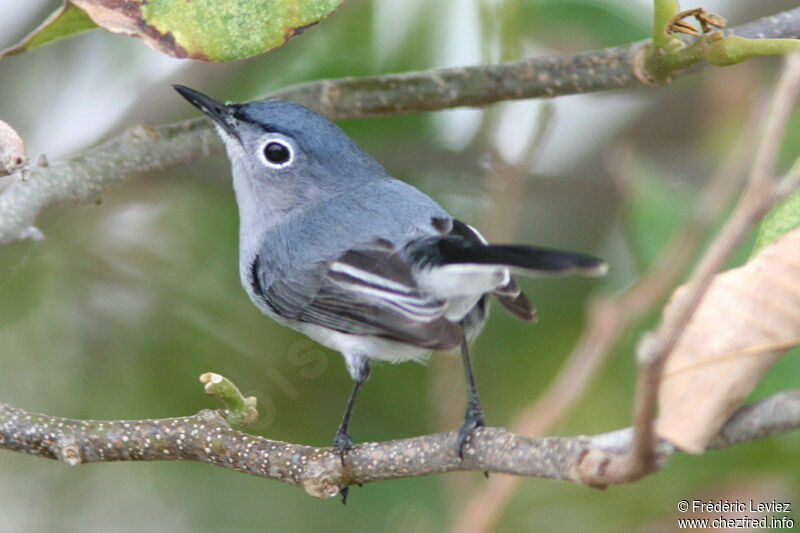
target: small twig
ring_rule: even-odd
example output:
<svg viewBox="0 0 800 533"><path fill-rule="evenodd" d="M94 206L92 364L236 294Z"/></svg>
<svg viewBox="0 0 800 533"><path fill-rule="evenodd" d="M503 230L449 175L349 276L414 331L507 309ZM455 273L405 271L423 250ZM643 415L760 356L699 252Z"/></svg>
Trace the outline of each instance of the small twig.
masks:
<svg viewBox="0 0 800 533"><path fill-rule="evenodd" d="M225 407L222 413L230 425L234 427L246 426L253 423L258 417L258 412L256 406L257 400L255 396L245 397L234 383L219 374L209 372L201 375L199 379L204 386L205 392L221 401Z"/></svg>
<svg viewBox="0 0 800 533"><path fill-rule="evenodd" d="M658 48L662 48L667 45L671 38L671 36L662 30L668 26L669 22L680 9L678 0L654 0L653 20L652 31L652 37L653 45Z"/></svg>
<svg viewBox="0 0 800 533"><path fill-rule="evenodd" d="M697 8L681 12L677 12L677 3L670 0L657 0L656 13L654 20L652 45L641 49L635 63L635 73L644 83L658 85L668 83L679 73L686 73L705 63L720 66L732 65L754 57L769 55L784 55L800 49L800 43L794 38L771 38L761 33L754 38L740 34L736 29L724 31L712 31L712 27L723 28L726 24L725 18L709 13L705 8ZM678 32L698 37L690 44L673 38L672 34ZM695 26L683 20L686 16L695 16L700 24L702 36ZM669 14L673 15L664 24L664 19Z"/></svg>

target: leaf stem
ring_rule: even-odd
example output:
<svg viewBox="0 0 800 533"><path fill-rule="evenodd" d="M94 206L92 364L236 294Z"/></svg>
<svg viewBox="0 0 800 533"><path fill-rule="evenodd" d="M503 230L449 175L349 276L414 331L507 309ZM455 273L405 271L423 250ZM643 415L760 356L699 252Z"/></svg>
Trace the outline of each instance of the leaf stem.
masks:
<svg viewBox="0 0 800 533"><path fill-rule="evenodd" d="M654 0L654 11L652 35L653 46L657 48L664 48L672 40L665 34L664 30L671 19L678 13L680 9L678 0Z"/></svg>

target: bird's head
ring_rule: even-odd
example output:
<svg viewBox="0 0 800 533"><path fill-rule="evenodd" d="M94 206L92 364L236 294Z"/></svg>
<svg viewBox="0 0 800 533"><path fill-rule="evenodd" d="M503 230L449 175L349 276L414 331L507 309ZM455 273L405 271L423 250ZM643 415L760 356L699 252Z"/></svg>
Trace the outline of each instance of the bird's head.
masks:
<svg viewBox="0 0 800 533"><path fill-rule="evenodd" d="M187 100L212 119L226 146L232 165L237 195L243 187L256 196L295 197L300 202L360 185L369 180L386 176L386 172L372 157L367 154L340 128L324 116L299 104L277 100L252 102L241 104L219 102L195 90L175 84L175 89Z"/></svg>

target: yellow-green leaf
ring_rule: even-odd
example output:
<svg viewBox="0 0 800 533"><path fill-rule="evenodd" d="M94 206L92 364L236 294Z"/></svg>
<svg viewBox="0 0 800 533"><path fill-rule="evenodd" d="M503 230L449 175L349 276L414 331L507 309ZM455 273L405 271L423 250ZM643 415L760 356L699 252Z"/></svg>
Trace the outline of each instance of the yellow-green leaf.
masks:
<svg viewBox="0 0 800 533"><path fill-rule="evenodd" d="M291 38L331 13L344 0L130 0L123 2L116 0L74 0L60 9L64 16L78 17L72 12L79 11L84 19L84 28L98 26L110 32L127 34L140 39L153 49L176 58L188 58L206 61L227 61L259 54L283 45ZM81 30L57 34L51 31L46 42ZM22 48L9 49L17 53L31 47ZM37 36L44 26L31 36Z"/></svg>
<svg viewBox="0 0 800 533"><path fill-rule="evenodd" d="M71 4L65 2L63 6L53 13L38 27L17 44L0 52L0 57L18 54L46 43L90 29L98 27L85 12Z"/></svg>
<svg viewBox="0 0 800 533"><path fill-rule="evenodd" d="M128 34L138 38L156 50L174 57L214 61L233 60L261 53L282 46L292 37L329 14L340 4L342 0L134 0L124 2L113 0L73 0L74 4L85 10L96 24L111 32Z"/></svg>

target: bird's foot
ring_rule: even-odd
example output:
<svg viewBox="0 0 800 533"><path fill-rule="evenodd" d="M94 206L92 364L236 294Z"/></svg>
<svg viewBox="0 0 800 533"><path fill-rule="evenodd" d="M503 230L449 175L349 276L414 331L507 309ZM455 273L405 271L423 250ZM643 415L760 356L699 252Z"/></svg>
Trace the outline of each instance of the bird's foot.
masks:
<svg viewBox="0 0 800 533"><path fill-rule="evenodd" d="M354 443L352 439L345 429L340 427L337 431L334 441L334 446L338 447L341 463L344 467L344 461L345 453L353 447Z"/></svg>
<svg viewBox="0 0 800 533"><path fill-rule="evenodd" d="M469 437L476 428L485 426L483 409L477 399L470 399L467 408L464 420L458 432L458 450L459 458L463 460L463 449Z"/></svg>
<svg viewBox="0 0 800 533"><path fill-rule="evenodd" d="M352 449L354 442L346 430L341 427L338 430L334 439L334 445L339 449L340 460L343 467L345 466L344 459L345 453L351 449ZM343 505L346 505L349 492L349 487L345 487L340 490L341 500Z"/></svg>

